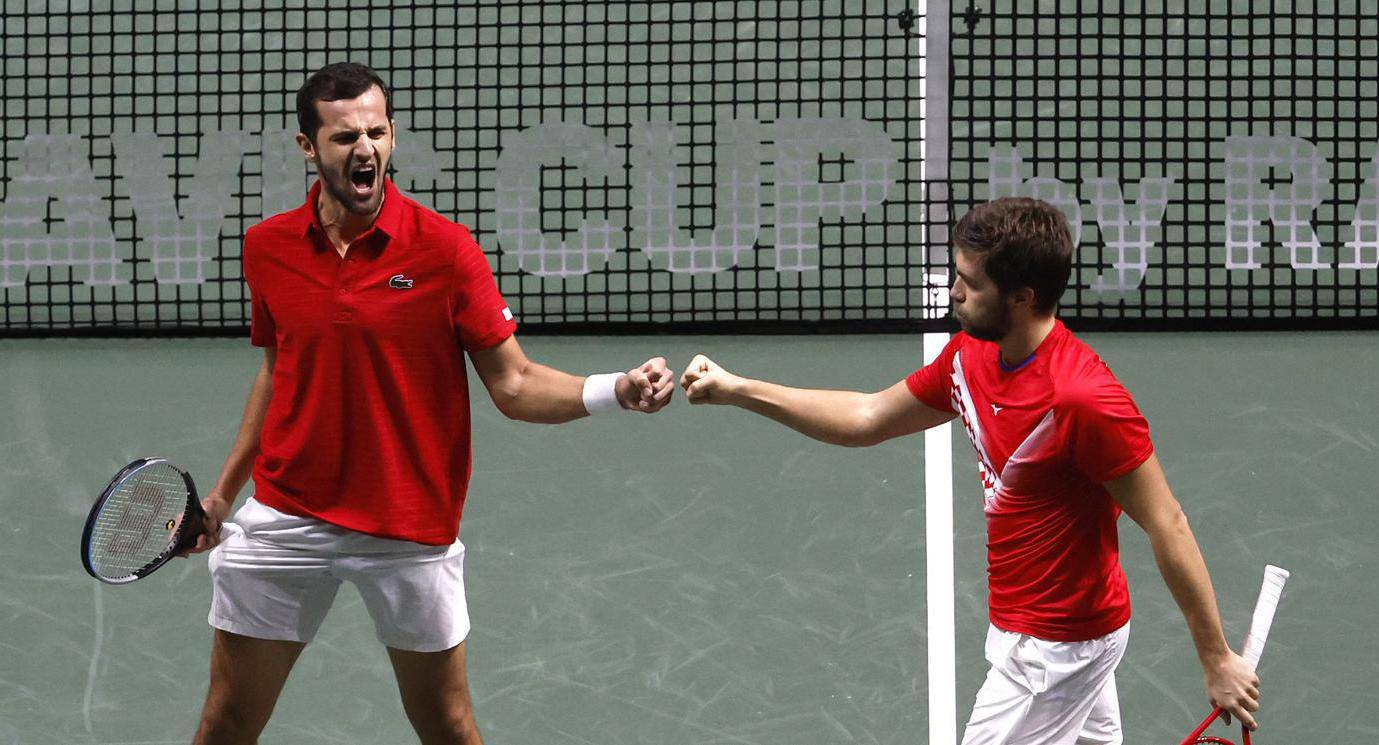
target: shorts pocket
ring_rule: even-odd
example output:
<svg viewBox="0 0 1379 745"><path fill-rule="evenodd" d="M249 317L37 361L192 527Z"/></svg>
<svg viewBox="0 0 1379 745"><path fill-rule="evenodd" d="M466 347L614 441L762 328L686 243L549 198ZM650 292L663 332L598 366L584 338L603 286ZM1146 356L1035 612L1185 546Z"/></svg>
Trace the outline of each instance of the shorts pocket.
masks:
<svg viewBox="0 0 1379 745"><path fill-rule="evenodd" d="M1022 635L1019 641L1010 650L1002 667L1005 673L1032 693L1037 694L1043 693L1048 689L1050 673L1047 662L1036 638Z"/></svg>

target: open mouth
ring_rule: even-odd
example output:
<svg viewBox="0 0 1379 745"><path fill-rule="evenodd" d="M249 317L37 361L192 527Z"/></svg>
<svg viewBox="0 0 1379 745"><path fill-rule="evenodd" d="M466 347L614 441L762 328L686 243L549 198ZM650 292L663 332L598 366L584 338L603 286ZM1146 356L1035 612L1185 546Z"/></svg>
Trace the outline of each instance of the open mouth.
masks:
<svg viewBox="0 0 1379 745"><path fill-rule="evenodd" d="M356 192L361 195L366 194L372 191L375 183L377 168L372 164L357 166L350 171L350 180Z"/></svg>

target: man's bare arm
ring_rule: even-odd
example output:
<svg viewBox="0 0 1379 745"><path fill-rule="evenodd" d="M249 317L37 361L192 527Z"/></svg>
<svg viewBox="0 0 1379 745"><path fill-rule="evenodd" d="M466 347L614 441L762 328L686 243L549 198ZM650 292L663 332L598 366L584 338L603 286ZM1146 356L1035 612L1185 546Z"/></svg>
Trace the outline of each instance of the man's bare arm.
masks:
<svg viewBox="0 0 1379 745"><path fill-rule="evenodd" d="M272 393L272 379L277 353L276 347L265 347L263 360L254 380L245 405L236 439L215 484L201 502L207 515L205 523L206 531L184 555L208 550L217 544L220 526L229 516L233 503L250 476L254 461L259 452L263 424Z"/></svg>
<svg viewBox="0 0 1379 745"><path fill-rule="evenodd" d="M1204 671L1205 684L1209 700L1253 729L1257 724L1251 713L1259 709L1258 678L1247 662L1230 649L1223 632L1215 593L1206 565L1185 514L1170 489L1156 455L1151 455L1147 461L1126 475L1106 483L1106 487L1128 515L1147 532L1160 571L1186 621Z"/></svg>
<svg viewBox="0 0 1379 745"><path fill-rule="evenodd" d="M921 403L912 395L903 381L882 391L871 393L848 391L794 388L734 375L702 354L694 358L681 377L681 384L692 404L723 404L736 406L770 418L814 439L827 443L852 447L868 446L942 424L955 416L952 412L933 409Z"/></svg>
<svg viewBox="0 0 1379 745"><path fill-rule="evenodd" d="M582 396L585 379L530 360L525 354L515 337L510 337L494 347L469 353L472 363L498 409L509 418L538 423L562 423L588 415ZM669 403L674 387L673 373L666 369L664 359L657 357L621 375L614 388L621 408L648 413L657 411Z"/></svg>

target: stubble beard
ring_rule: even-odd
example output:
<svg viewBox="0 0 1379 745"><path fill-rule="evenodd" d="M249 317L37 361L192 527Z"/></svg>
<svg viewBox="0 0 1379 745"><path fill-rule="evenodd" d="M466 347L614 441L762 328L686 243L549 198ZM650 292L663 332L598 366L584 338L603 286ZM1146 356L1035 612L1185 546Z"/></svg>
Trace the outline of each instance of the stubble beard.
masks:
<svg viewBox="0 0 1379 745"><path fill-rule="evenodd" d="M323 167L318 156L315 162L318 174L323 174L322 180L325 188L335 200L349 213L360 216L369 216L375 214L381 205L384 190L383 185L386 163L376 163L375 187L371 196L363 202L359 201L350 178L350 161L347 161L341 168L328 170Z"/></svg>
<svg viewBox="0 0 1379 745"><path fill-rule="evenodd" d="M984 341L998 342L1010 332L1010 310L1002 303L999 307L998 315L987 323L975 323L961 315L955 310L954 315L957 319L963 331L973 338Z"/></svg>

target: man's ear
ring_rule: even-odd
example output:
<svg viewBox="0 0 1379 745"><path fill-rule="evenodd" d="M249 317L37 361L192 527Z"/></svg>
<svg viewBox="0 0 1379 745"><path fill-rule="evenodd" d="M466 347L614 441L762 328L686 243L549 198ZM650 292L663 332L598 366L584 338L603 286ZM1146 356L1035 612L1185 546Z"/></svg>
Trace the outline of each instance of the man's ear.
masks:
<svg viewBox="0 0 1379 745"><path fill-rule="evenodd" d="M1022 287L1008 294L1008 302L1014 307L1024 306L1032 311L1034 310L1036 298L1034 290L1029 287Z"/></svg>
<svg viewBox="0 0 1379 745"><path fill-rule="evenodd" d="M316 155L314 144L305 134L298 132L295 137L296 142L304 154L305 158L309 161L315 161Z"/></svg>

